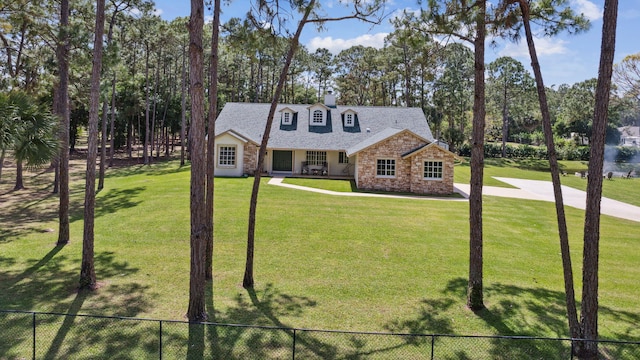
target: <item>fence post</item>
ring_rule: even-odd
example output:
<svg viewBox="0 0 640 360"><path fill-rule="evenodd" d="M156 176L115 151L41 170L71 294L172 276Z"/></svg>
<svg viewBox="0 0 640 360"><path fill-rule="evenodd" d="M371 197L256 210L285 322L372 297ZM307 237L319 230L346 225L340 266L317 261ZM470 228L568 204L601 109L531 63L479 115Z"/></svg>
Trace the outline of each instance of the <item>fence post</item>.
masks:
<svg viewBox="0 0 640 360"><path fill-rule="evenodd" d="M293 332L293 338L292 355L292 359L295 360L296 346L296 330L294 327Z"/></svg>
<svg viewBox="0 0 640 360"><path fill-rule="evenodd" d="M36 356L36 314L34 311L32 314L32 334L33 340L32 338L33 343L32 350L32 359L35 360Z"/></svg>
<svg viewBox="0 0 640 360"><path fill-rule="evenodd" d="M432 335L431 338L431 360L435 359L434 358L434 354L435 340L435 335Z"/></svg>
<svg viewBox="0 0 640 360"><path fill-rule="evenodd" d="M573 360L574 356L574 342L572 337L571 343L570 358L570 360Z"/></svg>
<svg viewBox="0 0 640 360"><path fill-rule="evenodd" d="M162 335L163 331L162 326L163 323L162 320L159 320L159 359L162 360L163 356L163 352Z"/></svg>

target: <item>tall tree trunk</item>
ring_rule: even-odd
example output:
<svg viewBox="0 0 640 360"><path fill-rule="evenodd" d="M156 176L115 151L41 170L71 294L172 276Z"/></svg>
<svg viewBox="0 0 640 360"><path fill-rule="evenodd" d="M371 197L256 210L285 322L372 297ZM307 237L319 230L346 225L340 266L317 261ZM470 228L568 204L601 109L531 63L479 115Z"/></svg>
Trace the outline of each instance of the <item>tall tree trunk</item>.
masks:
<svg viewBox="0 0 640 360"><path fill-rule="evenodd" d="M4 162L6 151L5 149L1 149L0 152L0 181L2 178L2 170Z"/></svg>
<svg viewBox="0 0 640 360"><path fill-rule="evenodd" d="M508 114L508 108L507 103L508 99L507 84L503 84L504 88L503 87L502 121L503 119L502 130L502 157L506 159L506 144L508 140L508 129L509 125Z"/></svg>
<svg viewBox="0 0 640 360"><path fill-rule="evenodd" d="M51 167L49 168L54 170L54 178L53 185L52 194L58 194L59 192L59 159L57 155L52 161L50 166ZM53 102L55 103L57 95L54 94L53 98ZM54 104L53 106L54 108L58 105ZM0 174L1 176L1 171Z"/></svg>
<svg viewBox="0 0 640 360"><path fill-rule="evenodd" d="M14 191L24 189L23 176L23 164L21 159L17 159L16 162L16 179L14 189Z"/></svg>
<svg viewBox="0 0 640 360"><path fill-rule="evenodd" d="M116 91L116 73L114 70L113 75L112 83L111 106L112 110L111 114L110 129L109 128L110 136L109 134L110 140L110 154L109 167L113 166L114 157L115 153L115 118L116 94L115 89Z"/></svg>
<svg viewBox="0 0 640 360"><path fill-rule="evenodd" d="M181 127L180 131L181 149L181 156L180 165L183 166L185 165L185 154L186 132L186 70L186 50L183 50L182 67L181 95Z"/></svg>
<svg viewBox="0 0 640 360"><path fill-rule="evenodd" d="M600 60L596 92L596 99L592 135L589 143L591 147L589 163L589 172L593 175L588 177L586 207L584 231L583 270L583 284L581 310L581 321L583 338L590 341L585 342L581 359L598 359L598 348L597 344L598 332L597 322L598 314L598 278L601 202L603 175L603 166L609 101L611 90L611 81L616 38L618 0L605 0L604 9Z"/></svg>
<svg viewBox="0 0 640 360"><path fill-rule="evenodd" d="M289 67L294 55L298 48L300 35L315 4L315 0L311 0L307 6L305 12L291 41L289 49L272 99L271 104L259 150L257 167L255 171L254 179L250 203L250 208L248 224L248 232L246 262L243 284L243 288L254 288L254 283L253 268L254 256L255 230L257 203L262 170L267 149L266 149L276 108L285 82Z"/></svg>
<svg viewBox="0 0 640 360"><path fill-rule="evenodd" d="M154 83L152 113L152 118L150 138L150 161L153 161L153 155L154 149L157 143L156 138L157 129L156 131L157 109L157 102L158 94L159 78L160 58L161 54L159 54L156 64L156 70L154 79ZM158 151L156 151L156 158L158 155Z"/></svg>
<svg viewBox="0 0 640 360"><path fill-rule="evenodd" d="M202 0L191 0L191 16L189 22L190 43L189 47L190 61L191 123L190 139L191 165L190 216L191 229L190 234L191 260L190 265L190 282L189 303L187 315L189 321L202 321L206 319L205 300L205 288L206 282L205 271L206 233L207 229L205 219L206 213L205 204L206 148L204 136L205 132L203 68L203 30L204 20L203 16L204 8Z"/></svg>
<svg viewBox="0 0 640 360"><path fill-rule="evenodd" d="M163 110L163 113L160 124L160 129L159 138L157 146L157 157L161 156L160 155L160 151L163 144L165 147L165 158L168 159L169 157L169 138L168 129L169 128L165 129L166 119L168 108L170 102L173 97L173 87L171 87L168 92L167 96ZM167 86L171 83L171 75L169 75ZM169 66L169 72L171 72L171 68ZM166 76L166 71L164 75Z"/></svg>
<svg viewBox="0 0 640 360"><path fill-rule="evenodd" d="M127 156L128 158L132 158L133 145L133 137L134 115L132 115L127 124L127 135L126 142Z"/></svg>
<svg viewBox="0 0 640 360"><path fill-rule="evenodd" d="M106 98L103 102L102 110L103 112L102 116L100 146L101 146L100 157L99 171L98 190L104 189L104 181L106 165L106 146L107 136L108 106Z"/></svg>
<svg viewBox="0 0 640 360"><path fill-rule="evenodd" d="M474 96L471 159L471 174L469 204L470 240L469 276L467 298L467 306L475 312L484 308L483 297L483 235L482 212L482 196L484 161L485 100L485 88L484 77L485 73L484 60L486 29L485 25L486 1L480 1L478 5L478 11L476 15L476 36L474 40L475 55L474 60Z"/></svg>
<svg viewBox="0 0 640 360"><path fill-rule="evenodd" d="M207 134L208 141L207 146L206 201L206 223L207 227L206 236L206 279L213 279L213 273L212 269L214 238L214 191L215 147L215 123L217 116L218 71L219 57L218 59L219 36L220 10L220 0L214 0L214 8L213 29L211 41L210 82L209 101L210 105Z"/></svg>
<svg viewBox="0 0 640 360"><path fill-rule="evenodd" d="M565 291L565 300L567 308L567 316L571 337L576 339L581 337L580 327L578 322L575 298L572 267L567 226L560 180L560 174L554 142L551 124L551 118L541 71L538 60L530 24L530 15L528 3L524 0L519 1L523 19L523 23L535 78L542 117L542 123L546 142L549 161L552 180L555 203L562 262Z"/></svg>
<svg viewBox="0 0 640 360"><path fill-rule="evenodd" d="M149 144L149 136L150 138L149 129L150 122L149 115L150 110L149 79L149 46L148 41L145 41L146 60L145 61L145 124L145 135L143 149L143 159L145 165L149 164L148 148Z"/></svg>
<svg viewBox="0 0 640 360"><path fill-rule="evenodd" d="M60 118L59 138L60 148L58 159L59 197L59 206L58 213L59 227L57 245L63 245L68 243L70 238L69 203L70 198L69 181L69 133L70 119L68 95L69 79L69 64L68 60L69 42L69 36L67 28L69 21L69 0L61 0L61 13L60 22L61 32L56 51L60 77L56 94L57 100L57 107L56 111Z"/></svg>
<svg viewBox="0 0 640 360"><path fill-rule="evenodd" d="M104 28L104 22L105 0L98 0L97 2L93 62L91 78L91 84L89 118L88 145L85 190L84 213L84 225L82 259L79 285L80 289L88 289L93 290L96 286L96 277L94 263L94 243L95 183L99 114L100 88L100 77L101 71Z"/></svg>

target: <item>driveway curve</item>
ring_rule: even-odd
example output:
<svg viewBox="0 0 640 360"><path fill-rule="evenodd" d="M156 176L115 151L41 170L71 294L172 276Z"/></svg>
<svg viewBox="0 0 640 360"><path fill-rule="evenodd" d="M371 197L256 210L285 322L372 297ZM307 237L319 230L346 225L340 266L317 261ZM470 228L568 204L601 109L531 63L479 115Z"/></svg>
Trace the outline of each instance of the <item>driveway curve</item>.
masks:
<svg viewBox="0 0 640 360"><path fill-rule="evenodd" d="M497 196L554 202L555 201L552 182L548 181L532 180L498 177L493 178L513 186L518 189L487 186L483 186L483 195ZM632 205L619 201L603 197L601 200L601 213L607 215L633 221L640 222L640 207ZM582 210L586 210L586 192L584 191L565 186L561 186L564 204ZM462 193L468 193L469 189L469 185L463 184L455 184L458 189Z"/></svg>

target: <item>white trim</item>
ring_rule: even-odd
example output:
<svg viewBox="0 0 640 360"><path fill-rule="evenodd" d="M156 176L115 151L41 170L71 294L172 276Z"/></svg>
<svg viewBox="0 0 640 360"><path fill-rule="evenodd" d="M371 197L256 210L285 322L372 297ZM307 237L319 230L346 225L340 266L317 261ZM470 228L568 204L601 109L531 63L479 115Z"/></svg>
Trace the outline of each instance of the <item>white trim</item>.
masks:
<svg viewBox="0 0 640 360"><path fill-rule="evenodd" d="M313 126L322 126L326 124L325 115L325 111L324 111L320 109L313 109L315 110L311 110L311 115L310 124ZM315 115L319 114L319 116Z"/></svg>
<svg viewBox="0 0 640 360"><path fill-rule="evenodd" d="M229 169L236 168L238 164L238 148L236 144L217 144L217 154L216 159L217 163L217 167L222 168L227 168ZM233 149L233 157L225 160L229 162L232 160L233 164L221 164L221 157L223 154L220 148L226 148ZM227 155L229 154L224 154Z"/></svg>
<svg viewBox="0 0 640 360"><path fill-rule="evenodd" d="M290 111L283 111L282 114L282 125L292 125L293 115Z"/></svg>
<svg viewBox="0 0 640 360"><path fill-rule="evenodd" d="M422 168L423 180L434 181L443 181L444 179L445 162L443 160L427 159L422 161ZM440 167L441 177L424 177L426 162L439 163L440 163Z"/></svg>
<svg viewBox="0 0 640 360"><path fill-rule="evenodd" d="M396 178L397 176L397 160L394 158L376 158L376 162L375 169L376 178ZM389 161L393 161L393 175L380 175L378 172L378 165L379 161L385 161L384 167L385 166L384 172L388 174L391 170L389 168Z"/></svg>
<svg viewBox="0 0 640 360"><path fill-rule="evenodd" d="M349 113L344 114L345 118L345 127L353 127L355 124L355 116L353 113L349 112Z"/></svg>

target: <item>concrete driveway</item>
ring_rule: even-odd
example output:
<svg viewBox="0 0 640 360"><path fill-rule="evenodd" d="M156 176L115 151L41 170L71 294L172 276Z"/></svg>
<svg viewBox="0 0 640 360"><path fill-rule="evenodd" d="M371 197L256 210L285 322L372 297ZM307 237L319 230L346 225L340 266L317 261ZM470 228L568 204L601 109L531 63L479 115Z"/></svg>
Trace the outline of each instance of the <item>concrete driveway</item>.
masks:
<svg viewBox="0 0 640 360"><path fill-rule="evenodd" d="M483 186L483 195L516 198L554 202L553 187L550 181L529 180L510 178L495 177L495 179L513 186L518 189L487 186ZM601 213L607 215L638 222L640 222L640 207L603 197L601 201ZM586 192L562 185L563 200L565 205L580 209L585 210L586 206ZM470 186L467 184L454 184L458 191L464 195L469 193Z"/></svg>

